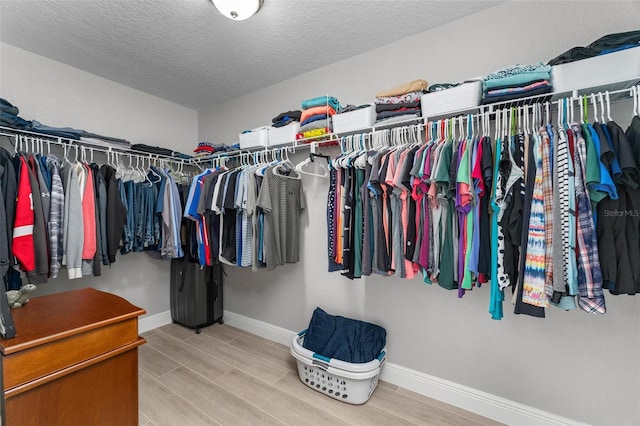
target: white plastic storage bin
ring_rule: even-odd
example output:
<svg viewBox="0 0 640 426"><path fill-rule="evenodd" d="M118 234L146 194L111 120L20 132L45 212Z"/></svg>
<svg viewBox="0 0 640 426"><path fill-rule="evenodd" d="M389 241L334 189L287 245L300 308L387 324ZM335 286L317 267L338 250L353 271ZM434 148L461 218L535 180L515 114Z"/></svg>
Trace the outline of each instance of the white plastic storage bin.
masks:
<svg viewBox="0 0 640 426"><path fill-rule="evenodd" d="M633 48L576 61L552 66L552 81L555 93L560 93L607 85L613 83L631 80L640 80L640 46Z"/></svg>
<svg viewBox="0 0 640 426"><path fill-rule="evenodd" d="M379 375L386 358L386 348L382 350L377 359L367 363L350 363L326 357L310 351L302 347L306 329L294 337L291 348L291 354L296 358L299 376L300 380L309 387L335 399L355 405L363 404L369 400L378 383Z"/></svg>
<svg viewBox="0 0 640 426"><path fill-rule="evenodd" d="M253 129L252 131L239 134L239 140L240 148L244 149L248 148L259 147L259 146L266 147L269 145L269 131L268 127L260 127L262 128Z"/></svg>
<svg viewBox="0 0 640 426"><path fill-rule="evenodd" d="M299 131L300 127L300 122L293 122L285 126L279 127L273 127L273 126L269 128L269 146L275 146L285 144L296 141L296 136Z"/></svg>
<svg viewBox="0 0 640 426"><path fill-rule="evenodd" d="M362 108L352 111L336 114L332 116L333 132L338 134L342 133L346 133L369 128L375 124L376 118L376 112L374 104L368 107Z"/></svg>
<svg viewBox="0 0 640 426"><path fill-rule="evenodd" d="M480 105L482 90L482 81L475 81L464 83L458 86L435 92L423 94L421 97L421 106L422 116L427 118L445 114L452 112L456 112L474 108Z"/></svg>

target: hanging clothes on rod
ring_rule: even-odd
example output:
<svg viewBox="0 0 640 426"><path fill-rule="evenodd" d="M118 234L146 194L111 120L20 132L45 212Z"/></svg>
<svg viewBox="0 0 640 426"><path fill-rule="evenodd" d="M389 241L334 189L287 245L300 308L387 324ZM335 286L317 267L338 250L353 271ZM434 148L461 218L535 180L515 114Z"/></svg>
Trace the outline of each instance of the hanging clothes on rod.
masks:
<svg viewBox="0 0 640 426"><path fill-rule="evenodd" d="M251 154L236 154L219 158L227 160L235 157L240 163L237 167L229 168L221 161L194 177L185 206L184 217L194 222L196 230L197 258L200 265L210 265L217 261L234 266L251 267L255 271L262 268L270 270L287 263L299 262L300 215L306 206L301 177L289 159L287 147L270 150L258 151Z"/></svg>
<svg viewBox="0 0 640 426"><path fill-rule="evenodd" d="M328 269L353 279L373 274L411 278L419 273L425 282L456 291L459 297L487 283L490 287L489 312L495 320L503 317L504 290L511 287L515 313L543 317L548 306L599 314L607 312L603 289L615 295L640 293L640 264L632 260L640 257L640 172L640 126L638 90L634 89L510 107L426 123L426 137L416 134L411 126L341 138L341 154L331 162L327 209ZM631 93L635 103L632 122L626 132L611 118L609 95ZM574 119L577 99L580 103L580 117ZM495 135L490 136L490 121L494 121ZM588 119L589 107L594 119Z"/></svg>
<svg viewBox="0 0 640 426"><path fill-rule="evenodd" d="M42 284L59 276L62 267L66 267L69 280L88 275L99 276L102 272L101 266L108 266L115 262L116 252L162 250L161 239L168 234L168 229L160 229L160 218L166 209L158 205L159 198L178 190L168 169L157 168L151 164L159 159L129 153L129 168L121 168L120 154L112 150L89 147L61 138L48 139L25 132L2 132L3 145L13 146L14 154L0 147L2 207L0 211L0 239L4 242L0 254L3 266L0 270L6 289L17 289L21 287L21 270L29 283ZM175 231L172 235L176 249L163 251L161 258L181 257L179 229L181 212L168 223ZM94 152L104 153L107 157L106 164L98 165L94 160ZM52 147L62 148L60 158L52 152ZM163 176L169 181L163 188L161 182ZM165 204L172 207L176 202Z"/></svg>

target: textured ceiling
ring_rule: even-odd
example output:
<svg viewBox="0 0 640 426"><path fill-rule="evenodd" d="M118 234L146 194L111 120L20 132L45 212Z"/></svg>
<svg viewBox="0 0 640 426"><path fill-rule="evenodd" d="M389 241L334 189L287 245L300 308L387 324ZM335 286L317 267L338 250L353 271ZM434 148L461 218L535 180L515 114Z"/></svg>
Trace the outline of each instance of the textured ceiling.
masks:
<svg viewBox="0 0 640 426"><path fill-rule="evenodd" d="M248 20L236 22L223 17L209 0L53 0L0 0L0 40L4 42L188 107L199 110L238 96L432 28L496 5L495 1L352 0L266 0L258 14Z"/></svg>

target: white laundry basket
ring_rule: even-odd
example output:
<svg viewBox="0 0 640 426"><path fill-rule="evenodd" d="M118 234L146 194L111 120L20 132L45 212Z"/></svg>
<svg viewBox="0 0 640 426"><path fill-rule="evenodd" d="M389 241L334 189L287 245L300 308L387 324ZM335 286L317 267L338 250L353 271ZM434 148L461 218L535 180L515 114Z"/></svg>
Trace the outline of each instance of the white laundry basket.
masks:
<svg viewBox="0 0 640 426"><path fill-rule="evenodd" d="M366 363L350 363L326 357L305 349L302 345L307 330L303 330L294 337L291 348L291 353L297 361L299 377L302 382L311 388L335 399L355 405L363 404L368 401L377 385L381 369L386 359L386 349L382 350L377 359Z"/></svg>

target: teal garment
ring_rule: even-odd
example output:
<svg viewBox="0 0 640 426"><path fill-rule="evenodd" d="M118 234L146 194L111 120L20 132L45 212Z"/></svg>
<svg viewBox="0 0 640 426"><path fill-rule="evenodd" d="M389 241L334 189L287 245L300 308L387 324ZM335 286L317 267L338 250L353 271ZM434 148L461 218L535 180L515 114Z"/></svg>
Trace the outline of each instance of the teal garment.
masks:
<svg viewBox="0 0 640 426"><path fill-rule="evenodd" d="M561 296L560 301L557 303L552 302L554 301L549 301L551 305L563 310L575 310L577 306L576 307L575 297L566 295L565 296Z"/></svg>
<svg viewBox="0 0 640 426"><path fill-rule="evenodd" d="M492 213L491 216L491 253L490 302L489 310L494 320L501 320L504 316L503 312L504 292L500 287L497 277L498 259L498 217L500 208L495 199L495 194L497 189L498 175L498 162L501 156L502 145L502 141L498 138L495 143L494 171L492 183L491 202Z"/></svg>
<svg viewBox="0 0 640 426"><path fill-rule="evenodd" d="M442 244L439 268L440 272L438 278L438 285L443 288L450 290L457 289L459 285L455 282L454 273L453 231L455 211L455 202L453 198L448 197L448 206L446 214L446 228L441 229L442 235L441 239Z"/></svg>
<svg viewBox="0 0 640 426"><path fill-rule="evenodd" d="M488 90L495 88L514 87L529 84L534 81L545 80L550 80L551 77L550 70L542 70L540 71L535 71L516 74L501 78L489 80L485 80L483 84L485 92Z"/></svg>
<svg viewBox="0 0 640 426"><path fill-rule="evenodd" d="M445 219L445 225L441 227L441 235L440 240L442 245L440 253L438 283L440 287L450 290L457 289L459 285L455 282L454 269L454 263L453 230L455 214L455 201L450 192L450 181L449 179L453 153L453 145L452 141L447 141L441 149L440 155L440 159L437 170L432 178L436 181L438 189L438 197L442 195L446 198L448 205L446 211L443 215Z"/></svg>
<svg viewBox="0 0 640 426"><path fill-rule="evenodd" d="M301 105L303 109L308 109L319 106L329 106L333 108L338 113L341 109L341 105L335 97L329 96L321 96L301 101Z"/></svg>
<svg viewBox="0 0 640 426"><path fill-rule="evenodd" d="M365 169L355 169L355 177L356 181L355 188L355 208L353 226L353 257L354 255L353 270L354 278L360 278L362 275L362 259L363 237L363 203L361 193L359 189L364 185Z"/></svg>

